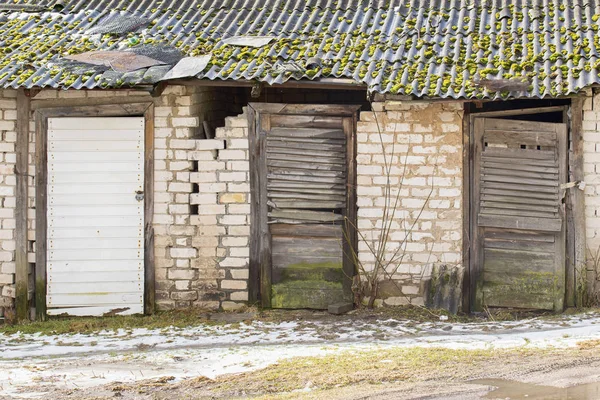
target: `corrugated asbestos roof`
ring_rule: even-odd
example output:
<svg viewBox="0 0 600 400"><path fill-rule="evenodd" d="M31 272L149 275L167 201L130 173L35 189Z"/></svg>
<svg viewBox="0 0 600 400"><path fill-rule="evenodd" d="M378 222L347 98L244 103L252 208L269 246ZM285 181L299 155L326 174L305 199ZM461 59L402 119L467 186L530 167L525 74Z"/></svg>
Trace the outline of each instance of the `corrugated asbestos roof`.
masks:
<svg viewBox="0 0 600 400"><path fill-rule="evenodd" d="M121 74L111 69L100 70L65 64L61 57L96 50L132 49L142 44L176 46L185 56L212 55L211 62L197 78L216 80L248 80L276 84L292 79L346 78L368 86L374 92L436 97L473 98L519 96L537 97L566 95L600 82L600 38L599 34L600 0L576 0L568 3L556 0L436 0L432 1L370 0L231 0L227 1L157 0L66 0L63 12L4 11L0 17L0 42L3 53L0 63L0 87L46 87L81 88L114 87L155 83L171 68L165 65ZM114 35L90 36L85 31L116 15L149 18L152 22L146 29L119 37ZM270 43L260 48L225 45L222 40L241 35L275 37ZM316 56L322 64L305 68L306 59ZM40 1L11 1L10 5L39 5ZM522 85L525 91L508 93L515 85ZM49 1L48 10L56 2Z"/></svg>

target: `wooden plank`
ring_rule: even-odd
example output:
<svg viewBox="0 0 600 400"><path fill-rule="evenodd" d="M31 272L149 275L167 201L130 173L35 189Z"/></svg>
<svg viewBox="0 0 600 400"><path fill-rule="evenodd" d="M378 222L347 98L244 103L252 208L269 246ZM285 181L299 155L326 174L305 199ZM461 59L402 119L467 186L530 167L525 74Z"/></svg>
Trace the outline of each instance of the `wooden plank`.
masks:
<svg viewBox="0 0 600 400"><path fill-rule="evenodd" d="M506 208L501 209L495 208L485 207L482 205L480 212L480 216L485 215L489 216L494 215L502 217L529 217L542 219L554 219L559 218L558 212L539 212L527 210L523 211L514 209Z"/></svg>
<svg viewBox="0 0 600 400"><path fill-rule="evenodd" d="M316 170L310 170L283 168L270 168L269 173L273 175L298 176L304 177L309 179L323 177L332 178L332 177L344 179L346 175L345 171L338 171Z"/></svg>
<svg viewBox="0 0 600 400"><path fill-rule="evenodd" d="M302 201L294 200L290 201L280 200L275 201L269 201L269 206L274 208L283 209L338 209L345 208L346 205L345 202L323 201Z"/></svg>
<svg viewBox="0 0 600 400"><path fill-rule="evenodd" d="M482 290L485 304L489 307L503 307L527 309L546 310L554 310L554 303L551 298L547 295L530 294L522 291L512 290L511 289L510 285L500 286L487 286L483 285Z"/></svg>
<svg viewBox="0 0 600 400"><path fill-rule="evenodd" d="M81 260L113 260L111 259L139 260L143 260L143 249L139 248L123 249L115 249L109 248L105 249L89 248L83 249L66 250L60 249L48 249L47 261L68 261L75 262Z"/></svg>
<svg viewBox="0 0 600 400"><path fill-rule="evenodd" d="M513 169L495 168L485 167L485 165L482 169L482 173L485 175L490 175L509 176L521 178L530 178L548 180L555 182L558 180L558 173L546 173L526 171Z"/></svg>
<svg viewBox="0 0 600 400"><path fill-rule="evenodd" d="M130 194L123 194L118 192L116 193L103 193L94 195L90 194L82 195L75 199L72 195L58 194L49 194L48 199L48 204L52 206L71 206L81 204L86 204L91 206L96 205L96 206L103 205L127 205L131 206L138 205L138 201Z"/></svg>
<svg viewBox="0 0 600 400"><path fill-rule="evenodd" d="M48 233L55 239L59 239L78 238L82 239L87 238L140 238L142 226L134 227L128 227L116 226L114 227L108 227L66 228L50 228Z"/></svg>
<svg viewBox="0 0 600 400"><path fill-rule="evenodd" d="M298 226L283 224L273 224L269 226L269 228L272 235L283 236L290 236L294 237L298 236L321 237L329 237L342 238L342 228L338 225L314 225Z"/></svg>
<svg viewBox="0 0 600 400"><path fill-rule="evenodd" d="M64 307L75 306L82 307L118 304L120 308L132 307L137 305L141 308L143 308L143 296L140 292L130 293L96 293L87 295L83 294L77 294L73 295L67 294L55 294L51 296L48 296L48 303L49 307Z"/></svg>
<svg viewBox="0 0 600 400"><path fill-rule="evenodd" d="M122 104L129 105L133 104L140 105L138 109L132 111L129 107L127 110L131 110L131 114L142 114L149 105L149 98L144 96L136 95L131 96L113 96L101 98L84 98L39 100L34 98L31 106L32 110L43 110L44 113L49 114L53 113L48 111L54 109L58 106L62 110L67 110L72 107L83 106L90 109L101 108L106 108L103 106L110 106L111 108L115 108ZM125 109L122 109L120 115L124 115ZM70 115L74 115L72 112Z"/></svg>
<svg viewBox="0 0 600 400"><path fill-rule="evenodd" d="M279 192L275 192L271 191L268 195L268 199L270 199L273 201L278 201L275 199L300 199L316 201L331 201L340 202L345 201L346 196L342 195L333 195L313 194L291 193Z"/></svg>
<svg viewBox="0 0 600 400"><path fill-rule="evenodd" d="M257 111L270 114L293 115L312 115L345 116L352 116L362 106L356 105L341 105L329 104L325 105L315 104L296 104L274 103L249 103Z"/></svg>
<svg viewBox="0 0 600 400"><path fill-rule="evenodd" d="M155 296L156 290L154 239L153 219L154 213L154 135L155 137L154 124L155 118L154 105L152 104L144 112L144 206L144 300L143 298L144 312L147 315L152 315L156 307L156 301Z"/></svg>
<svg viewBox="0 0 600 400"><path fill-rule="evenodd" d="M286 154L272 153L268 153L267 157L270 160L269 165L274 165L270 162L277 160L281 161L290 162L290 164L301 162L306 163L315 163L322 164L326 166L331 165L334 167L338 165L345 165L345 161L343 158L331 157L302 156ZM336 170L344 170L343 168Z"/></svg>
<svg viewBox="0 0 600 400"><path fill-rule="evenodd" d="M559 167L545 167L537 165L525 165L521 164L501 163L490 161L483 161L482 166L485 168L495 168L507 170L526 171L546 173L557 174L559 173Z"/></svg>
<svg viewBox="0 0 600 400"><path fill-rule="evenodd" d="M334 116L312 115L278 115L276 114L271 116L273 128L274 127L303 128L311 127L312 128L340 128L342 125L342 118Z"/></svg>
<svg viewBox="0 0 600 400"><path fill-rule="evenodd" d="M71 283L69 282L62 282L48 281L48 295L52 296L60 294L71 295L80 294L109 293L134 293L141 290L143 285L143 279L129 281L122 279L119 275L114 276L120 280L93 282L92 281Z"/></svg>
<svg viewBox="0 0 600 400"><path fill-rule="evenodd" d="M86 183L98 183L102 184L113 183L132 183L143 182L144 176L143 172L139 171L140 172L120 172L122 173L110 172L84 173L74 172L57 172L52 174L52 180L48 184L57 184Z"/></svg>
<svg viewBox="0 0 600 400"><path fill-rule="evenodd" d="M304 188L275 188L269 185L268 190L268 195L270 196L274 194L281 193L287 193L308 194L337 195L341 196L345 196L345 190L322 189Z"/></svg>
<svg viewBox="0 0 600 400"><path fill-rule="evenodd" d="M478 225L482 227L491 227L513 229L536 230L548 232L559 232L562 226L562 221L559 219L522 217L518 218L509 217L509 218L496 215L479 214L478 219Z"/></svg>
<svg viewBox="0 0 600 400"><path fill-rule="evenodd" d="M143 314L143 309L142 305L135 305L131 304L124 307L123 304L115 304L96 307L72 307L52 308L47 310L48 315L55 316L62 316L66 315L79 317L84 316L90 316L99 317L103 316L126 315Z"/></svg>
<svg viewBox="0 0 600 400"><path fill-rule="evenodd" d="M352 253L358 253L358 236L356 231L357 221L357 196L356 192L357 182L356 163L357 149L356 142L357 122L358 116L356 112L350 117L344 118L343 123L344 132L347 138L347 145L346 156L347 164L346 168L347 172L347 179L346 208L344 212L343 228L345 233L343 240L343 270L344 278L342 282L344 300L354 302L354 294L352 288L354 277L358 273Z"/></svg>
<svg viewBox="0 0 600 400"><path fill-rule="evenodd" d="M293 144L320 144L340 146L344 146L346 143L346 139L335 139L317 138L285 137L268 137L267 140L268 143L274 143L285 142Z"/></svg>
<svg viewBox="0 0 600 400"><path fill-rule="evenodd" d="M260 258L261 238L260 234L261 218L261 208L260 204L261 196L259 191L260 187L260 178L258 165L261 159L259 136L260 128L257 124L259 119L257 112L251 105L248 109L248 128L249 150L249 159L250 171L249 175L250 191L250 223L249 258L249 277L248 281L249 301L251 304L257 302L261 297L261 290L262 286L260 273L261 269L260 264Z"/></svg>
<svg viewBox="0 0 600 400"><path fill-rule="evenodd" d="M556 130L555 132L556 123L533 121L517 120L493 118L485 118L485 129L486 133L489 131L511 131L522 132L526 135L533 133L540 135L547 135L556 137Z"/></svg>
<svg viewBox="0 0 600 400"><path fill-rule="evenodd" d="M290 219L310 221L319 222L329 222L342 221L344 216L330 212L307 211L305 210L273 210L268 213L268 218L277 218Z"/></svg>
<svg viewBox="0 0 600 400"><path fill-rule="evenodd" d="M289 254L273 253L272 258L272 269L283 269L303 267L312 267L318 270L322 268L342 267L343 262L342 251L342 243L338 243L339 254L335 255L323 255L315 254L311 255L307 254Z"/></svg>
<svg viewBox="0 0 600 400"><path fill-rule="evenodd" d="M35 233L36 245L35 258L36 262L35 267L35 294L36 320L42 321L46 320L46 287L47 277L46 273L47 251L47 138L48 122L47 118L38 111L35 115L36 129L35 146L36 144L35 161L36 180L35 203L36 207L35 222L36 226Z"/></svg>
<svg viewBox="0 0 600 400"><path fill-rule="evenodd" d="M112 270L110 274L103 271L86 272L86 274L74 274L71 272L52 272L52 278L49 282L49 286L61 283L83 284L87 283L104 282L112 283L121 281L130 282L138 282L141 286L143 283L143 271L121 271L115 274Z"/></svg>
<svg viewBox="0 0 600 400"><path fill-rule="evenodd" d="M566 242L566 222L565 207L562 201L559 208L560 219L563 223L560 231L557 237L555 253L555 266L554 275L555 273L554 301L555 311L562 312L564 308L565 294L566 264L565 260ZM567 158L568 144L568 133L566 123L555 125L558 139L558 152L560 173L559 184L566 184L568 177L568 162Z"/></svg>
<svg viewBox="0 0 600 400"><path fill-rule="evenodd" d="M511 183L515 183L521 185L549 186L550 187L558 187L558 184L556 180L551 181L543 179L523 178L512 176L503 176L499 175L485 174L482 172L480 176L483 182L492 182Z"/></svg>
<svg viewBox="0 0 600 400"><path fill-rule="evenodd" d="M270 174L266 176L269 181L269 186L276 187L297 188L308 187L318 189L341 189L345 188L345 181L341 178L333 178L337 181L331 179L327 182L322 182L316 181L309 177L301 176L296 178L293 175L276 175ZM294 179L289 179L290 176L294 177Z"/></svg>
<svg viewBox="0 0 600 400"><path fill-rule="evenodd" d="M264 307L271 308L272 267L271 244L271 235L268 225L269 219L267 181L266 177L268 172L267 168L266 137L271 128L270 121L270 114L259 115L258 124L260 131L258 142L259 149L258 153L259 157L255 165L259 177L257 194L259 203L259 211L258 220L260 225L258 233L260 238L259 261L260 268L261 304Z"/></svg>
<svg viewBox="0 0 600 400"><path fill-rule="evenodd" d="M480 197L483 202L487 201L492 202L511 203L527 205L533 204L535 206L553 206L558 207L558 201L553 199L551 200L536 199L534 200L529 197L507 196L500 196L492 194L488 194L485 190Z"/></svg>
<svg viewBox="0 0 600 400"><path fill-rule="evenodd" d="M344 177L327 177L317 176L303 175L281 174L270 173L267 175L267 179L272 182L279 181L283 181L305 183L319 183L337 185L345 185L346 181Z"/></svg>
<svg viewBox="0 0 600 400"><path fill-rule="evenodd" d="M551 107L540 107L526 108L505 110L495 111L490 111L478 113L473 115L473 117L491 117L489 118L498 117L506 117L520 115L561 112L565 110L565 106L553 106Z"/></svg>
<svg viewBox="0 0 600 400"><path fill-rule="evenodd" d="M23 89L19 89L17 93L17 113L16 132L17 136L16 145L16 162L15 166L16 184L15 227L15 289L16 293L15 300L16 315L17 321L24 321L30 318L28 297L29 287L29 264L27 258L27 218L28 213L27 209L29 204L28 193L29 130L30 108L30 102Z"/></svg>
<svg viewBox="0 0 600 400"><path fill-rule="evenodd" d="M499 209L531 211L551 213L553 214L558 212L558 206L557 204L549 206L540 205L535 203L526 204L522 203L499 202L495 201L487 201L483 200L481 203L481 208L492 208Z"/></svg>
<svg viewBox="0 0 600 400"><path fill-rule="evenodd" d="M298 141L294 141L286 140L288 138L267 138L267 144L269 149L272 148L300 149L313 150L317 150L337 152L342 152L345 157L345 152L346 148L341 140L339 144L315 143L311 140Z"/></svg>
<svg viewBox="0 0 600 400"><path fill-rule="evenodd" d="M48 248L52 250L57 249L63 250L72 249L138 249L143 247L139 237L127 238L72 238L57 239L50 236Z"/></svg>
<svg viewBox="0 0 600 400"><path fill-rule="evenodd" d="M294 237L273 235L271 230L272 238L272 254L289 255L296 255L310 257L342 257L342 244L339 238L311 237Z"/></svg>
<svg viewBox="0 0 600 400"><path fill-rule="evenodd" d="M345 171L345 165L339 164L332 164L310 163L310 161L294 162L278 160L268 160L268 167L284 168L297 169L301 169L312 171L312 170L327 171Z"/></svg>
<svg viewBox="0 0 600 400"><path fill-rule="evenodd" d="M103 217L48 217L48 226L54 228L77 228L81 227L88 228L116 227L120 226L125 227L143 227L144 222L142 216L112 216L108 217Z"/></svg>
<svg viewBox="0 0 600 400"><path fill-rule="evenodd" d="M531 241L551 243L555 243L555 235L553 234L533 231L518 231L502 229L500 230L486 229L485 234L485 238L494 239L514 240L523 241Z"/></svg>
<svg viewBox="0 0 600 400"><path fill-rule="evenodd" d="M132 188L131 183L117 183L105 184L86 182L78 182L78 185L72 185L68 183L62 184L54 184L48 188L48 194L54 196L69 196L77 198L78 195L86 196L89 195L104 195L121 194L126 192ZM143 182L139 181L136 185L136 190L144 191Z"/></svg>
<svg viewBox="0 0 600 400"><path fill-rule="evenodd" d="M516 198L524 198L537 203L537 201L546 201L554 203L557 203L559 199L558 191L555 193L534 192L520 191L505 189L493 189L488 187L484 187L481 193L482 196L496 197L497 196L501 197Z"/></svg>
<svg viewBox="0 0 600 400"><path fill-rule="evenodd" d="M502 249L513 250L536 251L549 253L553 253L555 247L554 243L542 242L535 241L513 240L495 240L486 238L484 242L485 249Z"/></svg>
<svg viewBox="0 0 600 400"><path fill-rule="evenodd" d="M585 215L585 196L583 191L576 189L569 189L568 194L572 208L573 230L573 262L568 264L566 276L566 293L567 305L571 306L575 305L582 306L581 304L575 304L577 271L584 271L586 263L586 238ZM571 129L572 153L573 157L570 164L572 169L572 181L584 181L583 155L584 153L583 146L584 142L582 136L583 98L577 98L572 100L571 107Z"/></svg>
<svg viewBox="0 0 600 400"><path fill-rule="evenodd" d="M136 260L123 260L113 259L109 266L104 260L79 260L75 263L68 261L55 260L47 263L48 270L51 270L56 273L69 273L81 271L83 270L90 273L95 272L116 272L123 271L123 269L128 269L132 271L141 272L144 270L143 260L141 258ZM71 274L75 276L76 274Z"/></svg>
<svg viewBox="0 0 600 400"><path fill-rule="evenodd" d="M295 138L310 138L333 139L345 139L344 132L340 129L329 129L307 128L272 128L268 133L268 137L282 137L286 138L290 137Z"/></svg>
<svg viewBox="0 0 600 400"><path fill-rule="evenodd" d="M523 271L538 272L546 272L550 274L554 274L554 254L550 253L501 249L484 248L484 270L489 272L513 274L523 273Z"/></svg>
<svg viewBox="0 0 600 400"><path fill-rule="evenodd" d="M49 135L49 140L57 142L65 141L70 142L79 142L98 141L117 142L118 145L122 141L131 141L132 136L136 140L142 141L144 138L143 127L128 130L125 128L113 128L103 127L103 129L94 130L80 125L76 130L58 130L51 128ZM77 120L82 120L78 118Z"/></svg>
<svg viewBox="0 0 600 400"><path fill-rule="evenodd" d="M549 160L556 161L556 155L554 151L541 150L519 149L500 148L486 147L482 156L484 160L491 161L495 158L520 159L525 161L540 160ZM542 164L533 164L537 166Z"/></svg>
<svg viewBox="0 0 600 400"><path fill-rule="evenodd" d="M80 105L68 106L65 107L63 102L59 103L62 106L56 107L56 102L54 99L54 108L48 108L43 110L45 115L55 117L70 117L74 116L83 117L120 117L132 115L142 115L145 111L152 103L147 102L139 103L130 103L116 104L116 102L99 106L92 106L85 104L88 103L85 99L77 99ZM109 97L107 101L113 101L115 97ZM36 111L41 108L35 107Z"/></svg>
<svg viewBox="0 0 600 400"><path fill-rule="evenodd" d="M500 130L486 129L484 137L485 142L497 144L539 146L556 146L556 138L554 133L542 132L512 131Z"/></svg>
<svg viewBox="0 0 600 400"><path fill-rule="evenodd" d="M67 163L79 163L83 162L90 163L109 163L113 162L116 163L127 162L136 163L141 162L140 153L136 148L136 151L122 152L71 152L49 153L48 160L49 165L54 165L58 162L62 164Z"/></svg>
<svg viewBox="0 0 600 400"><path fill-rule="evenodd" d="M65 217L74 216L78 217L85 216L122 216L143 215L143 209L141 204L134 204L132 205L107 205L100 207L91 205L89 206L74 205L66 206L56 206L49 207L49 211L48 215L54 217Z"/></svg>
<svg viewBox="0 0 600 400"><path fill-rule="evenodd" d="M330 150L323 151L308 149L296 149L288 148L268 147L267 152L271 155L289 155L304 156L328 159L333 158L345 160L345 154L333 151L328 151Z"/></svg>
<svg viewBox="0 0 600 400"><path fill-rule="evenodd" d="M488 182L481 182L481 188L486 191L490 189L495 190L499 189L517 192L538 193L543 193L558 194L560 188L555 187L536 185L523 185L519 182L515 183L501 182L494 182L490 181Z"/></svg>
<svg viewBox="0 0 600 400"><path fill-rule="evenodd" d="M471 118L471 154L473 158L471 163L472 179L471 177L472 190L470 222L470 231L473 237L471 249L471 261L470 265L471 285L471 303L473 311L482 311L484 306L482 289L483 251L483 229L480 225L479 217L480 203L480 195L482 188L480 177L480 172L483 148L484 120L481 118Z"/></svg>

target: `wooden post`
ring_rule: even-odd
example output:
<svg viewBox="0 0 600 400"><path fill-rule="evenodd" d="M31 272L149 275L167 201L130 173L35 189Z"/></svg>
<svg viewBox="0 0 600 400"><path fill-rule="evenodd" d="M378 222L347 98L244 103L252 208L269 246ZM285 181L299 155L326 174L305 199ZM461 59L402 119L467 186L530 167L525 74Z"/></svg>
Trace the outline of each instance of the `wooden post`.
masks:
<svg viewBox="0 0 600 400"><path fill-rule="evenodd" d="M576 187L569 190L570 197L572 208L573 230L574 258L574 271L567 271L567 304L581 306L583 304L575 304L577 276L578 273L585 273L586 269L586 241L585 218L585 196L583 191ZM583 98L573 98L571 105L571 138L573 150L572 152L573 158L571 162L572 174L573 181L584 181L583 162L583 140L582 136ZM592 283L588 278L588 290L592 287Z"/></svg>
<svg viewBox="0 0 600 400"><path fill-rule="evenodd" d="M28 168L29 146L29 126L30 100L23 89L19 89L17 95L17 114L16 131L17 135L16 144L16 164L15 168L16 180L15 233L15 240L16 248L15 253L16 275L16 298L15 303L17 320L21 321L29 319L28 284L29 267L27 257L27 212L29 200L28 199Z"/></svg>
<svg viewBox="0 0 600 400"><path fill-rule="evenodd" d="M145 194L144 199L144 223L145 227L144 234L144 312L147 315L153 315L155 306L155 277L154 254L154 234L153 225L154 203L154 105L150 105L146 110L144 114L145 124L145 137L144 190Z"/></svg>
<svg viewBox="0 0 600 400"><path fill-rule="evenodd" d="M47 135L48 121L47 117L38 112L36 114L36 138L35 142L36 146L35 164L36 180L36 229L35 233L36 243L35 291L36 320L42 321L46 320L46 291L47 293L46 280L47 246L47 193Z"/></svg>

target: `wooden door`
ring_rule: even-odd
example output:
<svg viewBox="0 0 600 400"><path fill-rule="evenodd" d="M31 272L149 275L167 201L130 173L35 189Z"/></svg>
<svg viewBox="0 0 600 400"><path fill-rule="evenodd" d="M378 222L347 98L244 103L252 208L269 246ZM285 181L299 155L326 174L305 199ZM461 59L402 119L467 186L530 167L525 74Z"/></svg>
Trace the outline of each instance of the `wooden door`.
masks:
<svg viewBox="0 0 600 400"><path fill-rule="evenodd" d="M144 117L125 117L121 118L48 118L47 248L47 314L52 315L101 315L118 309L120 314L143 313L144 273L144 203L143 199L144 177Z"/></svg>
<svg viewBox="0 0 600 400"><path fill-rule="evenodd" d="M562 310L564 298L565 262L565 208L562 200L564 191L560 188L567 178L567 129L564 123L548 123L486 118L474 118L474 151L472 199L472 231L474 236L472 254L473 277L476 281L474 309L479 310L485 307L503 307L533 309Z"/></svg>
<svg viewBox="0 0 600 400"><path fill-rule="evenodd" d="M355 274L349 248L354 236L353 229L344 229L355 224L355 174L354 157L355 107L315 106L291 106L256 103L250 138L252 179L252 220L251 271L256 270L251 279L260 280L260 296L263 306L278 308L299 308L326 309L328 305L351 300L351 278Z"/></svg>

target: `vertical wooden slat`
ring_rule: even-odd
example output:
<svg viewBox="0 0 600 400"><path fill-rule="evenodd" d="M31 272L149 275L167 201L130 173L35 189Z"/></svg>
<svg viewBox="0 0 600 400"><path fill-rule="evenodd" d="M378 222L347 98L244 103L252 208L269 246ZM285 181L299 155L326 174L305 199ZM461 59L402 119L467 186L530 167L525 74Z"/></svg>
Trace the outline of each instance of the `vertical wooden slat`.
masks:
<svg viewBox="0 0 600 400"><path fill-rule="evenodd" d="M258 135L261 129L257 127L257 111L253 108L249 106L248 115L249 128L248 133L250 155L249 153L250 173L250 195L251 199L250 226L251 233L250 238L249 280L249 298L250 302L258 302L260 295L259 285L260 273L260 263L259 259L260 243L260 230L259 226L260 216L260 197L259 190L260 180L258 168L253 168L260 161L260 149L258 143Z"/></svg>
<svg viewBox="0 0 600 400"><path fill-rule="evenodd" d="M47 238L47 143L48 120L47 117L38 112L36 114L36 138L35 142L36 148L35 161L36 183L36 196L35 200L36 208L36 256L35 279L35 290L36 320L46 320L46 293L47 289L46 284Z"/></svg>
<svg viewBox="0 0 600 400"><path fill-rule="evenodd" d="M573 244L574 248L573 257L573 268L567 271L567 305L571 304L579 306L583 306L583 304L575 304L576 293L577 271L586 271L586 242L585 219L585 201L584 192L577 188L569 189L569 194L572 207L573 231ZM572 169L572 180L584 182L583 161L582 115L584 98L574 98L571 104L571 138L573 150L572 152L573 158L570 164ZM593 283L588 278L588 285ZM592 288L588 286L588 291Z"/></svg>
<svg viewBox="0 0 600 400"><path fill-rule="evenodd" d="M259 150L258 168L259 183L258 187L259 203L259 230L260 244L259 255L260 271L261 301L262 307L271 308L271 285L272 281L271 254L271 240L268 222L267 160L266 146L267 142L266 137L267 133L270 129L270 114L261 114L259 120L259 136L258 140Z"/></svg>
<svg viewBox="0 0 600 400"><path fill-rule="evenodd" d="M144 175L145 179L144 184L144 221L145 225L144 234L144 314L149 315L154 314L155 304L155 276L154 253L154 234L153 225L154 203L154 105L150 105L144 113L145 127L145 143L144 150L145 154L144 171Z"/></svg>
<svg viewBox="0 0 600 400"><path fill-rule="evenodd" d="M483 148L484 119L480 118L473 118L471 139L472 137L472 154L474 155L472 169L472 178L471 182L472 198L471 206L472 210L471 217L471 230L473 237L471 241L472 245L471 262L471 294L472 298L471 303L474 311L481 311L484 305L483 292L482 287L483 283L481 271L483 266L483 254L482 247L483 243L481 229L478 225L479 204L480 192L480 161Z"/></svg>
<svg viewBox="0 0 600 400"><path fill-rule="evenodd" d="M571 193L567 192L565 197L566 219L566 240L565 263L565 307L574 307L576 303L575 296L575 261L574 254L575 250L574 241L573 197ZM568 135L567 139L568 147L567 153L568 181L575 181L572 167L573 157L572 137L570 119L570 107L564 107L563 112L563 117L562 122L568 125Z"/></svg>
<svg viewBox="0 0 600 400"><path fill-rule="evenodd" d="M343 269L344 275L342 283L343 292L347 301L353 301L352 288L353 278L356 272L355 267L354 260L352 256L352 249L357 249L357 235L355 227L357 210L356 189L356 116L343 118L343 129L347 138L347 152L346 156L347 166L347 171L346 208L344 211L344 215L350 223L345 223L344 226L347 230L345 239L343 239Z"/></svg>
<svg viewBox="0 0 600 400"><path fill-rule="evenodd" d="M462 312L471 312L471 282L472 278L471 274L470 251L472 241L471 232L471 184L471 167L473 160L473 154L471 147L470 133L472 129L470 123L471 119L468 113L469 108L466 102L464 107L462 145L463 143L463 191L462 196L463 218L463 243L462 247L463 255L463 267L462 304Z"/></svg>
<svg viewBox="0 0 600 400"><path fill-rule="evenodd" d="M555 273L556 277L555 298L554 306L555 311L562 311L564 307L565 293L565 280L566 276L565 271L566 225L565 205L561 204L559 208L559 214L563 222L561 231L557 236L555 243L556 248L555 255ZM567 160L568 143L567 138L567 124L556 124L557 143L558 147L557 151L559 171L559 184L566 184L568 171Z"/></svg>
<svg viewBox="0 0 600 400"><path fill-rule="evenodd" d="M29 202L28 197L28 168L29 146L29 126L30 100L23 89L20 89L17 94L17 113L16 130L17 134L16 149L16 164L15 168L16 178L15 235L15 239L16 249L15 253L16 271L16 309L17 319L21 321L29 318L28 286L29 276L29 272L27 256L27 211Z"/></svg>

